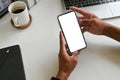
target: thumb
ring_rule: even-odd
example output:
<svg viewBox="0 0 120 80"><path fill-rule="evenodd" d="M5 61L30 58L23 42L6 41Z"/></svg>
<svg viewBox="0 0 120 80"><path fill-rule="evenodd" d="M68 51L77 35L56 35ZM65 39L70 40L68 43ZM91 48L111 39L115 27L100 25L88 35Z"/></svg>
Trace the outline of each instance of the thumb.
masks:
<svg viewBox="0 0 120 80"><path fill-rule="evenodd" d="M81 53L78 51L76 51L72 53L74 55L71 55L76 57Z"/></svg>

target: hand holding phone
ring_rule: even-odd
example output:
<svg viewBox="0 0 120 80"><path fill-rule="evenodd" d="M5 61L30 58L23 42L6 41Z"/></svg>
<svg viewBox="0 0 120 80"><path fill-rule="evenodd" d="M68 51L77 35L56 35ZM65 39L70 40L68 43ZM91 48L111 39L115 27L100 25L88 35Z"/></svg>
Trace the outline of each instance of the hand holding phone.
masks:
<svg viewBox="0 0 120 80"><path fill-rule="evenodd" d="M58 16L58 21L60 25L60 27L62 31L66 42L68 46L68 48L70 52L74 52L74 51L82 49L86 47L86 43L83 36L80 26L78 22L77 17L75 12L70 11L70 12L65 13Z"/></svg>

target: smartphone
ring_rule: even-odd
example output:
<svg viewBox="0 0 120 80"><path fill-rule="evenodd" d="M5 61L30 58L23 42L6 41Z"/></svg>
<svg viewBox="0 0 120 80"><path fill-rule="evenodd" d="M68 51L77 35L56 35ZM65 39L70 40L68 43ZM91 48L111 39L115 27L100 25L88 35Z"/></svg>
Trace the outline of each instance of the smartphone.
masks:
<svg viewBox="0 0 120 80"><path fill-rule="evenodd" d="M80 50L86 47L86 43L84 37L82 33L82 31L79 24L77 17L75 12L71 11L67 12L63 14L58 15L57 19L58 18L59 25L60 24L61 31L62 31L67 45L69 50L71 53L75 51Z"/></svg>

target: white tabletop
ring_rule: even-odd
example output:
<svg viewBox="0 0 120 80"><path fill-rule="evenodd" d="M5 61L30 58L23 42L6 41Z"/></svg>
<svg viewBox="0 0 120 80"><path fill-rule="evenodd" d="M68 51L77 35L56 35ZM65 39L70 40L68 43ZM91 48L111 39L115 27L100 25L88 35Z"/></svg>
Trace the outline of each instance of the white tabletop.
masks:
<svg viewBox="0 0 120 80"><path fill-rule="evenodd" d="M60 32L59 26L57 20L57 15L61 14L63 11L62 5L61 4L61 0L40 0L40 2L30 10L30 14L31 14L33 19L32 23L30 27L24 30L18 30L13 27L10 23L10 18L9 14L8 14L1 19L0 20L0 48L18 44L20 45L24 64L25 72L27 80L49 80L51 77L56 75L58 68L58 62L59 42L59 30ZM79 56L79 62L76 68L73 72L69 78L69 80L120 80L120 43L114 40L104 36L99 36L88 33L85 33L85 38L87 42L87 48L81 51L81 53ZM120 26L120 18L116 18L107 20L105 21L108 22L112 24Z"/></svg>

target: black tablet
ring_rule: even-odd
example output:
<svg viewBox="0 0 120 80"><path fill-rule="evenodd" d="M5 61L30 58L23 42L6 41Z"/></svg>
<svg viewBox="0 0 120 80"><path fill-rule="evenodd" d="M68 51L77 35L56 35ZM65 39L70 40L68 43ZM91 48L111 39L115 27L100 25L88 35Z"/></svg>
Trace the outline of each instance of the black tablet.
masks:
<svg viewBox="0 0 120 80"><path fill-rule="evenodd" d="M19 45L15 45L13 46L12 46L0 49L0 80L26 80L25 75L23 64L22 58Z"/></svg>

